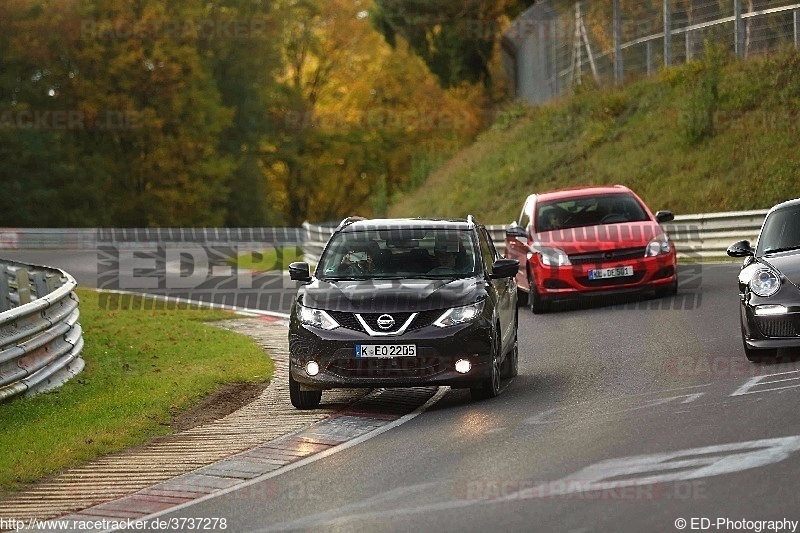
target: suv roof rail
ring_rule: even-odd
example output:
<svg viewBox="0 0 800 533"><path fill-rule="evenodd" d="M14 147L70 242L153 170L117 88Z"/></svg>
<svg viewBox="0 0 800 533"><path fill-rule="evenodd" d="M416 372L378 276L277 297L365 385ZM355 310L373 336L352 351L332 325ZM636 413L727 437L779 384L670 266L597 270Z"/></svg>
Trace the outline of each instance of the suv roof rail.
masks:
<svg viewBox="0 0 800 533"><path fill-rule="evenodd" d="M359 216L351 216L342 220L338 226L337 225L336 232L342 228L355 222L361 221L368 220L367 218Z"/></svg>

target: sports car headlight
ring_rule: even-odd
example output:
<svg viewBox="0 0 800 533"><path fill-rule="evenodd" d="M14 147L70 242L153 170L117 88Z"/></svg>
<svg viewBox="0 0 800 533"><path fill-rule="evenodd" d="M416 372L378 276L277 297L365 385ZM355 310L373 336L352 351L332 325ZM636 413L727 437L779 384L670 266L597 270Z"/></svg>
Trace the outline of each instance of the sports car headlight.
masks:
<svg viewBox="0 0 800 533"><path fill-rule="evenodd" d="M571 262L567 254L561 249L550 247L543 247L538 249L542 264L546 266L570 266Z"/></svg>
<svg viewBox="0 0 800 533"><path fill-rule="evenodd" d="M750 281L750 289L757 295L763 297L768 297L773 295L780 289L781 283L780 278L774 271L767 269L760 269L754 273L754 274Z"/></svg>
<svg viewBox="0 0 800 533"><path fill-rule="evenodd" d="M301 323L324 330L332 330L340 326L329 314L322 310L305 307L298 304L299 318Z"/></svg>
<svg viewBox="0 0 800 533"><path fill-rule="evenodd" d="M474 304L467 306L449 309L438 319L434 323L434 325L443 328L471 321L479 317L483 310L485 300L483 300Z"/></svg>
<svg viewBox="0 0 800 533"><path fill-rule="evenodd" d="M646 249L645 257L653 257L664 254L669 254L672 250L672 246L669 237L665 234L663 234L651 240Z"/></svg>

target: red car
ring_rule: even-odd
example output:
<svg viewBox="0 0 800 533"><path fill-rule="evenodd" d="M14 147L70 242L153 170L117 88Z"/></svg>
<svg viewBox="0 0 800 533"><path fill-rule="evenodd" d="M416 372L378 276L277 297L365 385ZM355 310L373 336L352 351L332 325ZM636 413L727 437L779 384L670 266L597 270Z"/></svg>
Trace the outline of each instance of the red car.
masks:
<svg viewBox="0 0 800 533"><path fill-rule="evenodd" d="M677 293L677 264L676 251L667 234L660 225L675 219L670 211L660 211L654 215L636 194L626 187L618 186L575 188L528 196L519 218L506 231L506 257L517 259L528 268L521 268L517 278L520 302L529 304L534 314L546 311L552 302L591 296L654 290L660 296Z"/></svg>

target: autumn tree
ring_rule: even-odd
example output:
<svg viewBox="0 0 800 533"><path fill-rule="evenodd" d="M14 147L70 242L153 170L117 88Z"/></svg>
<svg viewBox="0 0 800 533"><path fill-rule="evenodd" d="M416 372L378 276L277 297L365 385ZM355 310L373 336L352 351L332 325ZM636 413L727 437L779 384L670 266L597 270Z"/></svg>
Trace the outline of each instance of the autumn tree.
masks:
<svg viewBox="0 0 800 533"><path fill-rule="evenodd" d="M456 87L465 82L472 84L481 83L488 87L493 83L490 66L506 20L516 16L525 8L533 4L533 0L465 0L457 2L432 2L428 0L375 0L374 23L390 44L394 45L399 37L410 43L415 53L420 56L445 87Z"/></svg>

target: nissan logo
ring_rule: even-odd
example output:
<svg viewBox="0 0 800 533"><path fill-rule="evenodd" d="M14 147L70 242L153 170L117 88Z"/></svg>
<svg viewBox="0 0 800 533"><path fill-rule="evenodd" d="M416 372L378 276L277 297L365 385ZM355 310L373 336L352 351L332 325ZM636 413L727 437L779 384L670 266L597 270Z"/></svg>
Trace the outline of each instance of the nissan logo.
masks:
<svg viewBox="0 0 800 533"><path fill-rule="evenodd" d="M391 315L385 314L380 316L377 320L377 324L381 329L386 330L391 328L396 324L394 319Z"/></svg>

